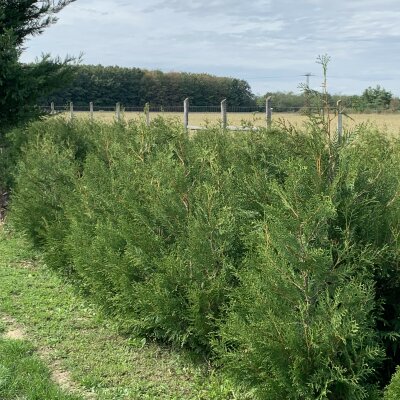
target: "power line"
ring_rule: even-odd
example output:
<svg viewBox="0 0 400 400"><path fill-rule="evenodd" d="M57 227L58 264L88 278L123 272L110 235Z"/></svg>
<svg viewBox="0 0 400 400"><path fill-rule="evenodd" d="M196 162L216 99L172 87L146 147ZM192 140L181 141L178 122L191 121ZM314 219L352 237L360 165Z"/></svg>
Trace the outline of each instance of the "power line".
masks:
<svg viewBox="0 0 400 400"><path fill-rule="evenodd" d="M241 75L243 78L248 79L284 79L293 78L297 78L300 76L298 75L293 75L269 76L245 76Z"/></svg>
<svg viewBox="0 0 400 400"><path fill-rule="evenodd" d="M295 79L301 77L306 76L306 74L292 75L279 75L263 76L249 75L241 74L240 77L242 79ZM310 73L310 76L317 77L322 77L319 75L317 75Z"/></svg>
<svg viewBox="0 0 400 400"><path fill-rule="evenodd" d="M300 75L306 77L306 86L308 90L310 82L310 77L313 76L317 76L309 72L306 73L302 75Z"/></svg>

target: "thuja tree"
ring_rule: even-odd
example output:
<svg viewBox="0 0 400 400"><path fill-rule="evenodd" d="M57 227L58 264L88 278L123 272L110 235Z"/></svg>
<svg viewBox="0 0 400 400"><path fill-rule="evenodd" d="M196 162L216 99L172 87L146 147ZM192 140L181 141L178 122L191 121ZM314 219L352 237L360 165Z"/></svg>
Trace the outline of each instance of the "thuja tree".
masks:
<svg viewBox="0 0 400 400"><path fill-rule="evenodd" d="M331 223L336 219L337 210L332 197L329 176L320 168L329 158L326 154L319 163L316 158L292 160L286 163L287 178L283 186L273 181L267 187L274 196L273 202L265 205L265 219L254 226L254 231L247 236L247 253L244 270L239 277L241 285L233 294L226 321L221 326L221 340L217 347L223 363L229 372L257 390L258 398L313 399L357 399L374 398L378 387L370 384L374 381L374 369L382 361L383 353L375 328L376 308L372 266L379 256L368 247L359 249L344 232L340 240L331 240Z"/></svg>
<svg viewBox="0 0 400 400"><path fill-rule="evenodd" d="M398 195L400 187L400 170L399 163L400 151L399 142L388 137L385 133L381 133L373 128L368 129L360 128L348 145L341 152L338 162L340 170L337 176L337 186L335 196L335 201L338 212L336 223L341 230L345 230L352 239L361 248L367 246L375 251L378 256L371 267L374 272L374 277L376 292L376 300L381 311L376 327L386 351L386 360L379 372L381 384L385 384L400 361L400 353L398 348L400 329L399 321L400 317L399 299L398 294L400 290L399 261L400 200ZM332 229L332 236L338 240L337 231Z"/></svg>
<svg viewBox="0 0 400 400"><path fill-rule="evenodd" d="M220 340L216 340L216 348L226 369L256 390L259 398L316 399L372 399L380 397L379 388L386 382L396 362L399 330L398 296L399 286L398 272L399 200L398 144L373 129L363 126L340 142L330 128L330 110L323 96L324 111L321 115L311 116L298 147L289 158L277 163L283 173L283 180L272 179L264 188L275 197L264 205L264 221L254 224L254 232L246 235L247 248L243 271L238 275L240 286L232 294L226 320L221 322Z"/></svg>
<svg viewBox="0 0 400 400"><path fill-rule="evenodd" d="M178 123L157 119L149 127L143 122L111 125L53 120L32 124L30 130L32 137L21 161L13 205L14 225L25 231L46 250L46 263L62 271L68 270L80 284L105 310L118 318L125 328L201 351L215 349L227 371L256 391L261 399L374 399L397 363L400 313L399 304L400 148L399 142L363 125L339 143L329 124L331 118L328 101L324 101L324 113L310 117L310 122L301 132L292 126L281 131L262 131L230 134L219 129L209 129L189 138ZM395 377L389 391L396 390Z"/></svg>
<svg viewBox="0 0 400 400"><path fill-rule="evenodd" d="M396 373L394 374L390 383L386 389L384 395L384 399L387 400L397 400L400 396L400 369L397 369Z"/></svg>
<svg viewBox="0 0 400 400"><path fill-rule="evenodd" d="M104 310L117 317L123 326L155 338L181 344L203 352L213 347L228 371L257 391L260 399L373 399L384 379L381 367L391 372L394 365L383 364L384 351L391 363L395 363L398 332L398 252L400 151L398 143L364 127L340 144L326 134L324 120L316 117L304 131L257 132L234 136L215 128L189 139L180 126L158 119L149 127L144 123L119 124L71 123L56 119L33 124L29 129L33 135L21 161L11 216L15 226L29 234L45 250L47 264L73 276Z"/></svg>

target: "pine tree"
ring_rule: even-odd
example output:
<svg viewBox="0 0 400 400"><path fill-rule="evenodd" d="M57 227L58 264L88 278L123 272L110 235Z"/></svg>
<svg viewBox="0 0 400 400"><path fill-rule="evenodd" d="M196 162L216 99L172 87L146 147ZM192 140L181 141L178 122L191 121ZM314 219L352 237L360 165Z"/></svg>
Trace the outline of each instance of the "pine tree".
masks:
<svg viewBox="0 0 400 400"><path fill-rule="evenodd" d="M18 125L23 124L39 115L39 110L36 106L39 97L50 93L55 89L61 87L72 78L73 72L71 64L72 58L68 57L64 60L57 58L52 59L49 55L44 55L39 62L32 64L22 64L19 59L23 51L23 46L26 39L32 36L41 34L45 28L56 22L56 14L74 0L43 1L39 0L0 0L0 147L3 155L0 162L0 189L9 186L9 169L14 163L16 149L11 148L11 144L5 137L6 132Z"/></svg>

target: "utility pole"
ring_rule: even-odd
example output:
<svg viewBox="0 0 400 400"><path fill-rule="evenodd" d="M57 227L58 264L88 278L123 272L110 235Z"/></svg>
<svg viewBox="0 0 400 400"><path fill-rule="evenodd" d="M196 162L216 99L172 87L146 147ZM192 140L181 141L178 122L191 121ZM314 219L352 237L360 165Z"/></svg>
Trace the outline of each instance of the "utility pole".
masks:
<svg viewBox="0 0 400 400"><path fill-rule="evenodd" d="M306 73L302 75L300 75L306 77L306 89L309 89L310 85L310 77L313 76L317 76L311 73L312 72L308 72Z"/></svg>
<svg viewBox="0 0 400 400"><path fill-rule="evenodd" d="M309 91L310 87L310 77L315 75L310 72L308 72L301 76L305 76L306 78L306 83L304 92L305 96L305 104L306 112L310 114L311 113L310 104L310 95Z"/></svg>
<svg viewBox="0 0 400 400"><path fill-rule="evenodd" d="M304 76L306 76L306 85L308 89L309 87L309 85L311 73L308 73Z"/></svg>

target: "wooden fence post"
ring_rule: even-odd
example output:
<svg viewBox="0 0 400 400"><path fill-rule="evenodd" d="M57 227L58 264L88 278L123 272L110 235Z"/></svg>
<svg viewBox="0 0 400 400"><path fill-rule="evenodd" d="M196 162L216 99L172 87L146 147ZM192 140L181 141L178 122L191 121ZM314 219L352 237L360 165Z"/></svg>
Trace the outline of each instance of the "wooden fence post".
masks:
<svg viewBox="0 0 400 400"><path fill-rule="evenodd" d="M272 125L272 107L271 109L272 97L270 96L266 98L266 121L267 129L270 129Z"/></svg>
<svg viewBox="0 0 400 400"><path fill-rule="evenodd" d="M341 105L341 100L338 100L337 103L338 118L337 127L338 141L340 144L342 140L343 130L343 121L342 117L343 117Z"/></svg>
<svg viewBox="0 0 400 400"><path fill-rule="evenodd" d="M74 118L74 109L73 102L70 102L70 120L71 122Z"/></svg>
<svg viewBox="0 0 400 400"><path fill-rule="evenodd" d="M55 114L55 109L54 102L51 102L51 109L50 114L53 115Z"/></svg>
<svg viewBox="0 0 400 400"><path fill-rule="evenodd" d="M150 107L149 103L147 103L145 104L144 113L145 111L146 125L149 126L150 126Z"/></svg>
<svg viewBox="0 0 400 400"><path fill-rule="evenodd" d="M94 111L93 102L91 102L89 103L90 115L90 120L93 121L94 119Z"/></svg>
<svg viewBox="0 0 400 400"><path fill-rule="evenodd" d="M121 120L121 109L119 101L117 104L116 102L116 118L117 122L120 122Z"/></svg>
<svg viewBox="0 0 400 400"><path fill-rule="evenodd" d="M225 98L221 103L221 127L224 129L226 129L227 125L227 101Z"/></svg>
<svg viewBox="0 0 400 400"><path fill-rule="evenodd" d="M189 118L189 98L186 98L184 101L184 128L186 132L188 130Z"/></svg>

